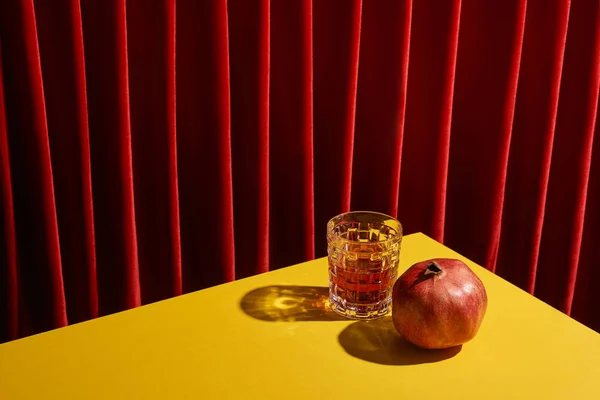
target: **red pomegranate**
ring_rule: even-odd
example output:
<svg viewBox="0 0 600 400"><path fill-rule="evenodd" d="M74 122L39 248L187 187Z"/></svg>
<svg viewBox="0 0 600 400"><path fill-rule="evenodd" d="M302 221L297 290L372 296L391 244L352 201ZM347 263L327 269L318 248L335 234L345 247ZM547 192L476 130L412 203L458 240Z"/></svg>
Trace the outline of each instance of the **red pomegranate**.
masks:
<svg viewBox="0 0 600 400"><path fill-rule="evenodd" d="M439 258L423 261L415 264L399 277L394 286L392 296L392 315L394 326L405 339L420 347L428 349L439 349L451 347L465 343L474 338L478 331L487 309L487 295L484 285L468 266L458 259Z"/></svg>

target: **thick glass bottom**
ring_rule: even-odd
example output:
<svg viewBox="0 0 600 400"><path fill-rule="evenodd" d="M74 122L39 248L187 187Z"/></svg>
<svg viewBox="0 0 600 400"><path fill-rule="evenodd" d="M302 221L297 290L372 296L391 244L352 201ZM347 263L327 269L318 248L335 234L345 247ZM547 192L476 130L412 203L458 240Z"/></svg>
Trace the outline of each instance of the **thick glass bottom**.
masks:
<svg viewBox="0 0 600 400"><path fill-rule="evenodd" d="M381 318L387 314L391 308L391 297L381 301L373 303L350 303L330 292L330 300L329 305L332 310L336 313L347 318L360 320Z"/></svg>

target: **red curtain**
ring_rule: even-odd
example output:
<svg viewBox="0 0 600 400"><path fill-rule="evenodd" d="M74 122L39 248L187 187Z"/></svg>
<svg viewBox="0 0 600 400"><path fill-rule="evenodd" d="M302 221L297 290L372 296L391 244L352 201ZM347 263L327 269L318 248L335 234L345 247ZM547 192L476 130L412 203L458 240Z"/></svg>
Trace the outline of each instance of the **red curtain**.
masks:
<svg viewBox="0 0 600 400"><path fill-rule="evenodd" d="M597 1L573 0L441 1L429 0L2 0L0 12L0 340L8 340L100 316L325 255L325 224L332 215L351 209L377 210L399 217L407 233L424 232L591 327L600 331L600 316L596 285L600 283L600 143L596 118L600 85L600 7Z"/></svg>

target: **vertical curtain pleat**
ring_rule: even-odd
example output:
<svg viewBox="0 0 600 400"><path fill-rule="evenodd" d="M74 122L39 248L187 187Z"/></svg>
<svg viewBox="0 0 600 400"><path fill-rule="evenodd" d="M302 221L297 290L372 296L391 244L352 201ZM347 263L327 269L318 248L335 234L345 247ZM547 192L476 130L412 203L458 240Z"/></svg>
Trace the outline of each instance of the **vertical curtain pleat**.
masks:
<svg viewBox="0 0 600 400"><path fill-rule="evenodd" d="M592 153L598 113L600 82L600 7L597 3L594 39L594 46L591 64L592 68L590 74L589 85L590 89L585 122L584 135L578 167L579 171L577 182L578 186L574 194L577 202L574 218L573 234L571 238L572 242L569 248L570 254L568 266L567 284L566 293L560 308L567 314L571 314L578 272L585 219L590 172L591 168Z"/></svg>
<svg viewBox="0 0 600 400"><path fill-rule="evenodd" d="M314 142L315 216L315 243L317 256L324 256L326 252L326 244L324 240L327 222L333 216L350 209L350 201L357 83L358 79L362 0L328 0L314 3L313 29L314 33Z"/></svg>
<svg viewBox="0 0 600 400"><path fill-rule="evenodd" d="M600 279L600 210L600 142L596 137L600 73L600 6L595 2L563 0L511 0L502 2L410 0L158 0L3 0L0 6L0 341L10 340L326 255L325 224L333 215L350 210L373 210L399 217L406 233L424 232L589 326L600 331L595 289Z"/></svg>
<svg viewBox="0 0 600 400"><path fill-rule="evenodd" d="M127 31L132 144L136 226L142 302L147 303L164 299L181 293L181 256L178 227L177 178L177 161L174 143L175 139L174 76L174 35L173 12L174 2L166 0L151 3L141 0L129 0L127 4Z"/></svg>
<svg viewBox="0 0 600 400"><path fill-rule="evenodd" d="M406 99L412 7L412 0L369 2L364 3L362 12L361 47L359 64L354 149L354 159L352 167L352 208L374 210L396 216L398 209L398 193Z"/></svg>
<svg viewBox="0 0 600 400"><path fill-rule="evenodd" d="M133 181L127 48L126 13L124 0L112 0L103 2L81 2L82 12L88 106L95 223L99 311L102 315L141 305L139 279L138 256L133 186Z"/></svg>
<svg viewBox="0 0 600 400"><path fill-rule="evenodd" d="M599 7L597 3L573 2L571 6L557 120L545 216L534 295L567 313L570 312L576 280L582 236L593 139L595 129L598 100L600 64Z"/></svg>
<svg viewBox="0 0 600 400"><path fill-rule="evenodd" d="M165 0L165 12L167 20L166 29L166 43L165 47L166 71L167 76L166 81L166 98L167 115L166 119L167 127L169 155L168 167L169 171L169 182L168 186L169 194L170 230L171 251L172 279L172 292L177 295L182 294L183 288L181 243L180 224L179 192L177 154L176 117L176 7L175 0Z"/></svg>
<svg viewBox="0 0 600 400"><path fill-rule="evenodd" d="M510 155L502 225L502 235L496 272L510 281L531 293L534 292L542 229L545 217L545 207L557 114L569 15L570 0L529 0L521 68Z"/></svg>
<svg viewBox="0 0 600 400"><path fill-rule="evenodd" d="M258 2L249 2L245 0L228 0L228 7L231 93L231 129L234 193L236 277L242 278L269 270L269 106L270 0L262 0Z"/></svg>
<svg viewBox="0 0 600 400"><path fill-rule="evenodd" d="M230 128L230 106L227 9L225 0L203 2L178 0L176 4L177 36L186 40L177 40L176 50L177 58L177 132L178 172L181 232L183 291L187 292L235 279Z"/></svg>
<svg viewBox="0 0 600 400"><path fill-rule="evenodd" d="M10 159L8 144L4 86L3 81L2 55L0 53L0 203L0 209L2 213L0 228L0 265L4 265L0 272L0 342L17 339L19 332L18 322L19 318L19 307L17 251L14 215L14 207L12 187Z"/></svg>
<svg viewBox="0 0 600 400"><path fill-rule="evenodd" d="M600 124L596 122L594 143L593 144L592 163L590 172L586 206L585 222L575 288L571 312L572 317L583 322L596 331L600 331L600 312L598 312L598 293L597 285L600 280L600 248L599 244L600 232L600 208L596 205L600 204L600 139Z"/></svg>
<svg viewBox="0 0 600 400"><path fill-rule="evenodd" d="M270 148L270 186L278 190L270 190L270 268L274 269L313 258L314 254L313 174L312 113L312 0L305 0L292 2L279 0L271 2L270 108L269 112Z"/></svg>
<svg viewBox="0 0 600 400"><path fill-rule="evenodd" d="M508 157L525 19L525 1L485 2L467 0L462 2L458 53L452 123L452 140L449 164L445 235L445 242L458 251L466 254L493 270L500 234L504 184Z"/></svg>
<svg viewBox="0 0 600 400"><path fill-rule="evenodd" d="M48 126L54 180L65 294L68 314L70 323L83 321L98 316L94 234L88 123L86 103L85 66L82 43L80 4L71 0L60 0L56 2L34 1L35 6Z"/></svg>
<svg viewBox="0 0 600 400"><path fill-rule="evenodd" d="M411 49L407 93L407 104L404 146L405 150L402 155L402 169L398 215L406 231L420 230L438 240L443 240L448 164L453 93L460 21L461 0L441 3L427 0L414 3L411 31ZM437 10L431 13L432 8Z"/></svg>
<svg viewBox="0 0 600 400"><path fill-rule="evenodd" d="M33 0L18 2L3 2L0 6L0 34L2 46L3 75L5 99L10 99L6 106L9 152L20 156L11 158L11 178L19 264L18 278L19 298L19 334L26 334L67 325L67 318L57 219L45 102L37 34L36 19Z"/></svg>
<svg viewBox="0 0 600 400"><path fill-rule="evenodd" d="M96 261L94 219L93 198L91 167L91 154L89 136L89 124L87 106L87 91L85 73L85 60L81 8L78 0L71 0L74 49L73 49L76 66L74 71L77 81L77 113L78 117L81 153L81 163L82 195L84 215L83 216L85 227L84 235L86 239L88 274L86 285L89 289L89 311L92 318L99 316L99 306L97 282L97 268Z"/></svg>

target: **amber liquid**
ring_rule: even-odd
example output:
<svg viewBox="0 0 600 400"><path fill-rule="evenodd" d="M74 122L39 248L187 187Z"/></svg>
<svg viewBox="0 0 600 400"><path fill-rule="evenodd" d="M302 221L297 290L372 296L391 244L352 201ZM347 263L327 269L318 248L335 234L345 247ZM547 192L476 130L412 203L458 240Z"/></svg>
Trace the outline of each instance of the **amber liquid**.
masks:
<svg viewBox="0 0 600 400"><path fill-rule="evenodd" d="M336 305L346 310L347 314L356 318L371 317L387 313L391 300L391 293L392 287L397 277L398 265L398 258L391 256L389 252L381 251L376 243L356 243L340 256L329 259L329 275L331 299Z"/></svg>

